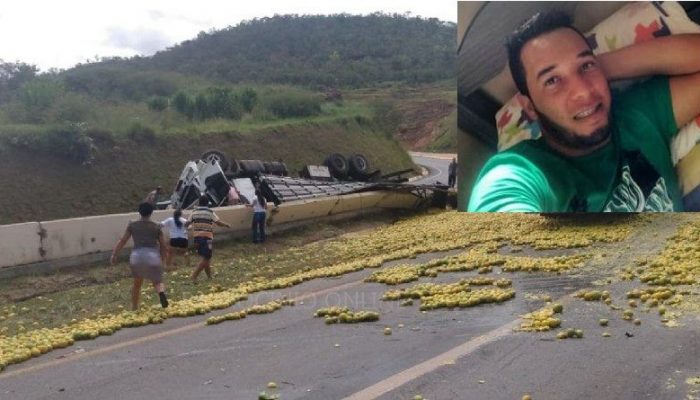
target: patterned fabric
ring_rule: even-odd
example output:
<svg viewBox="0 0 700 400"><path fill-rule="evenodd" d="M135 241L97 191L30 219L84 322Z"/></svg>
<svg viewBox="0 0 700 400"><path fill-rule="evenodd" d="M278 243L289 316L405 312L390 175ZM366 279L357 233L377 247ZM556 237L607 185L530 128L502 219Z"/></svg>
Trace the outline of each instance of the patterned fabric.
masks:
<svg viewBox="0 0 700 400"><path fill-rule="evenodd" d="M700 27L688 18L683 9L677 2L641 2L628 4L600 23L585 36L596 54L600 54L618 49L633 44L672 34L693 33L700 33ZM513 96L496 114L498 137L498 151L504 151L523 140L539 138L541 133L539 123L529 120L517 101ZM671 144L671 152L674 166L693 149L700 140L700 116L681 128ZM683 194L687 193L700 184L700 180L691 185L684 185ZM681 176L680 181L687 181ZM683 171L678 172L682 176Z"/></svg>
<svg viewBox="0 0 700 400"><path fill-rule="evenodd" d="M193 235L195 238L199 237L211 239L213 238L213 233L214 223L220 219L209 207L199 207L194 210L190 216L191 225L193 230Z"/></svg>
<svg viewBox="0 0 700 400"><path fill-rule="evenodd" d="M502 151L509 148L523 140L534 139L538 139L541 134L540 125L535 121L530 120L514 96L496 113L496 117L498 133L498 151Z"/></svg>

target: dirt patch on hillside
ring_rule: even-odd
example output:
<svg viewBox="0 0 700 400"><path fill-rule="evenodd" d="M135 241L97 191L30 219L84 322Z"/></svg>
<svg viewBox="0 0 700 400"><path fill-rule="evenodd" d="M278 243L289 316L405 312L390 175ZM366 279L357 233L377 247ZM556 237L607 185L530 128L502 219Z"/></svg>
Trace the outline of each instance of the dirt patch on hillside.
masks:
<svg viewBox="0 0 700 400"><path fill-rule="evenodd" d="M404 120L395 136L400 142L410 150L422 150L428 147L441 133L439 129L441 120L447 117L455 108L455 104L449 102L443 99L431 99L427 100L419 100L400 103L397 107L403 116Z"/></svg>

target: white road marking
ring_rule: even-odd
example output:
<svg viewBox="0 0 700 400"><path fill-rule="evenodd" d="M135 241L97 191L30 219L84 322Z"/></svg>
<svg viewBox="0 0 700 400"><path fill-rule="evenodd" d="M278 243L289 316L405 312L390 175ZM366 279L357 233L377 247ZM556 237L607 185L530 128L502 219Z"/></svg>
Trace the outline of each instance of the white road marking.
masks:
<svg viewBox="0 0 700 400"><path fill-rule="evenodd" d="M446 365L452 365L455 360L468 355L472 353L480 347L493 342L511 333L520 326L521 319L519 318L486 333L476 337L441 354L387 378L377 383L347 397L343 400L370 400L375 399L409 382ZM569 295L565 295L555 300L555 302L566 306L574 299Z"/></svg>
<svg viewBox="0 0 700 400"><path fill-rule="evenodd" d="M345 398L344 400L368 400L375 399L411 381L446 365L450 365L455 360L461 357L468 355L484 345L492 342L511 333L513 329L519 326L520 320L517 319L502 326L466 342L439 355L396 374Z"/></svg>

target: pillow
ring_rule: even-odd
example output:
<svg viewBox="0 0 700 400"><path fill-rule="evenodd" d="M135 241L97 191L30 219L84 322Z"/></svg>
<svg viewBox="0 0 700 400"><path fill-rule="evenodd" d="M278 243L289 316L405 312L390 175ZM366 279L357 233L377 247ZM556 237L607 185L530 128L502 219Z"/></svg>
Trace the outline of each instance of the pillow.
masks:
<svg viewBox="0 0 700 400"><path fill-rule="evenodd" d="M502 151L514 145L523 140L540 138L541 133L539 123L530 119L526 114L515 96L506 102L502 107L495 115L498 134L498 152Z"/></svg>
<svg viewBox="0 0 700 400"><path fill-rule="evenodd" d="M673 34L692 33L700 32L700 27L688 18L680 4L676 2L635 2L625 6L594 27L586 36L595 54L601 54L634 44L654 39L656 37L668 36Z"/></svg>
<svg viewBox="0 0 700 400"><path fill-rule="evenodd" d="M688 18L683 9L677 2L634 2L623 7L600 23L585 35L595 54L600 54L657 37L686 33L700 33L700 27ZM514 95L495 115L498 133L498 151L502 151L513 146L522 140L539 138L541 132L537 122L529 120ZM697 119L682 128L672 143L672 154L674 165L692 150L696 143L700 142L700 121ZM693 188L683 188L683 194L687 193ZM700 184L700 176L693 186Z"/></svg>

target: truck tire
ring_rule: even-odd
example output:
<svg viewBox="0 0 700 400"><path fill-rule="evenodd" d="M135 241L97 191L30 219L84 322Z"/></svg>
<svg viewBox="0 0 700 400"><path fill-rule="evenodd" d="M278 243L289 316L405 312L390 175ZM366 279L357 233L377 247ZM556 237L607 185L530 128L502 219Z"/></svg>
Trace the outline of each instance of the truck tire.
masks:
<svg viewBox="0 0 700 400"><path fill-rule="evenodd" d="M361 154L355 154L349 157L349 174L353 177L357 179L363 179L369 175L369 163L366 157Z"/></svg>
<svg viewBox="0 0 700 400"><path fill-rule="evenodd" d="M229 167L229 163L228 159L224 153L217 150L208 150L203 153L200 158L206 162L210 162L214 160L218 161L219 165L223 171L227 171Z"/></svg>
<svg viewBox="0 0 700 400"><path fill-rule="evenodd" d="M266 174L272 175L283 176L288 176L288 171L286 166L283 162L277 161L263 162L265 169Z"/></svg>
<svg viewBox="0 0 700 400"><path fill-rule="evenodd" d="M348 162L342 154L334 153L329 155L326 159L324 164L328 167L332 175L337 178L340 179L346 178L348 173Z"/></svg>
<svg viewBox="0 0 700 400"><path fill-rule="evenodd" d="M260 173L264 173L265 171L264 164L259 160L242 160L238 162L241 169L242 174L248 177L256 176Z"/></svg>
<svg viewBox="0 0 700 400"><path fill-rule="evenodd" d="M262 161L264 170L264 173L268 175L272 175L273 173L273 168L270 161Z"/></svg>

